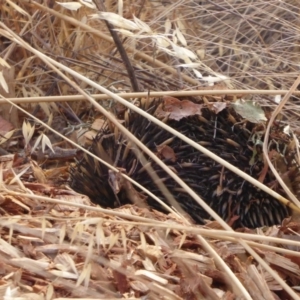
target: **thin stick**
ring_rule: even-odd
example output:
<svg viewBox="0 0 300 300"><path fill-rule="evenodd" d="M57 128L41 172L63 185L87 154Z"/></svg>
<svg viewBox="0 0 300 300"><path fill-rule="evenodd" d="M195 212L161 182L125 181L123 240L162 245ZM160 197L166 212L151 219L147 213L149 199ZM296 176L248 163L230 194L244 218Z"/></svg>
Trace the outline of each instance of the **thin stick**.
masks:
<svg viewBox="0 0 300 300"><path fill-rule="evenodd" d="M239 95L237 96L246 95L267 95L271 96L280 95L284 95L290 90L189 90L187 91L155 91L132 93L117 93L114 95L127 99L131 98L154 97L171 96L175 97L194 96L202 96L207 95L211 96L226 95ZM70 102L75 101L86 100L85 96L79 95L69 95L67 96L54 96L48 97L44 96L40 97L34 97L12 98L6 98L11 101L18 104L30 103L49 102L57 102L66 101ZM106 100L113 98L109 95L105 94L90 94L96 100ZM300 91L295 91L291 94L296 95L300 95ZM7 102L4 100L0 100L1 105Z"/></svg>
<svg viewBox="0 0 300 300"><path fill-rule="evenodd" d="M113 39L122 59L126 69L131 85L133 91L138 92L140 91L139 86L135 73L134 69L131 64L128 56L120 39L117 32L115 31L114 26L109 23L109 22L105 20L105 23ZM106 11L105 4L104 6L103 0L96 0L94 1L99 11Z"/></svg>
<svg viewBox="0 0 300 300"><path fill-rule="evenodd" d="M266 129L263 146L264 159L267 163L268 165L271 169L277 180L280 184L281 186L289 197L294 203L296 205L300 208L300 202L296 197L290 190L284 182L276 170L269 157L268 152L268 141L271 128L272 125L276 117L283 107L287 102L291 96L293 92L298 86L300 83L300 74L290 89L286 94L280 103L272 114L270 120Z"/></svg>

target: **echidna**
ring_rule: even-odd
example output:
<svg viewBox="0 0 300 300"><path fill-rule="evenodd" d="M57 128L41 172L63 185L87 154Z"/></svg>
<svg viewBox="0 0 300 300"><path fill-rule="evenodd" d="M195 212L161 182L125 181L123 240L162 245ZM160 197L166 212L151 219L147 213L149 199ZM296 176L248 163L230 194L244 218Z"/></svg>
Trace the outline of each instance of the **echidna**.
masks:
<svg viewBox="0 0 300 300"><path fill-rule="evenodd" d="M197 193L227 222L233 223L233 227L246 227L253 228L278 224L289 215L288 209L283 205L273 198L206 156L138 114L130 112L126 127L153 152L157 154L182 179ZM190 138L257 179L263 170L264 165L260 151L252 142L255 125L249 122L240 122L241 118L232 109L227 108L216 114L207 108L202 108L202 116L189 116L178 121L167 119L167 124ZM92 145L90 151L121 170L162 199L166 201L158 188L136 157L126 139L120 133L117 137L113 131L111 124L107 123L97 136ZM107 167L90 157L86 156L71 170L72 186L77 191L87 195L95 202L104 207L112 207L129 203L126 193L121 189L116 196L109 181L109 171ZM203 224L205 219L211 218L195 201L159 167L152 161L152 167L183 209L198 223ZM288 142L281 139L274 128L272 136L274 140L270 143L269 150L277 154L284 149ZM170 157L160 154L158 148L168 139L168 145L174 154ZM267 172L263 182L275 189L278 185L271 174ZM162 101L154 101L143 108L153 115ZM152 207L162 211L161 206L154 200L148 197L146 202ZM287 171L285 176L294 176L298 170L293 169L293 175ZM288 169L291 165L283 159Z"/></svg>

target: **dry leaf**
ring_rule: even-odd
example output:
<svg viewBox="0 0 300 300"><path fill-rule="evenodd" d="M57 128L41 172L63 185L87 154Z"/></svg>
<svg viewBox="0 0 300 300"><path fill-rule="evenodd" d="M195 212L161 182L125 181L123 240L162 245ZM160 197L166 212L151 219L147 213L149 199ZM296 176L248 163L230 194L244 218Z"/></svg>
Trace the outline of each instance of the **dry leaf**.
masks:
<svg viewBox="0 0 300 300"><path fill-rule="evenodd" d="M55 2L58 4L67 9L72 11L76 11L83 6L81 5L83 4L81 4L77 2L64 2L66 3L59 2Z"/></svg>
<svg viewBox="0 0 300 300"><path fill-rule="evenodd" d="M160 146L160 145L156 147L158 156L162 159L166 159L171 161L174 162L176 161L176 156L174 151L171 147L167 145L164 145Z"/></svg>
<svg viewBox="0 0 300 300"><path fill-rule="evenodd" d="M4 135L13 130L13 128L14 128L12 124L0 116L0 134L3 135Z"/></svg>
<svg viewBox="0 0 300 300"><path fill-rule="evenodd" d="M196 104L188 100L180 100L176 98L172 97L164 97L163 100L164 100L159 106L154 115L158 118L162 118L169 117L169 119L177 120L178 121L189 116L200 115L202 114L201 110L203 106L202 104Z"/></svg>
<svg viewBox="0 0 300 300"><path fill-rule="evenodd" d="M96 18L103 19L107 21L111 24L117 27L119 27L123 29L132 30L139 30L139 28L135 22L129 20L124 18L117 14L109 12L99 12L101 13L91 15L91 18Z"/></svg>
<svg viewBox="0 0 300 300"><path fill-rule="evenodd" d="M43 170L39 167L37 163L33 161L31 161L31 167L33 171L34 176L39 183L46 183L47 181L46 176L44 174Z"/></svg>
<svg viewBox="0 0 300 300"><path fill-rule="evenodd" d="M244 118L253 123L257 123L261 121L266 121L267 119L264 112L260 106L254 102L252 101L241 101L239 100L234 103L232 103L232 106L236 112L242 116Z"/></svg>
<svg viewBox="0 0 300 300"><path fill-rule="evenodd" d="M209 108L216 114L220 113L222 111L227 108L227 103L225 102L215 102L213 103L211 104L213 105L209 105Z"/></svg>

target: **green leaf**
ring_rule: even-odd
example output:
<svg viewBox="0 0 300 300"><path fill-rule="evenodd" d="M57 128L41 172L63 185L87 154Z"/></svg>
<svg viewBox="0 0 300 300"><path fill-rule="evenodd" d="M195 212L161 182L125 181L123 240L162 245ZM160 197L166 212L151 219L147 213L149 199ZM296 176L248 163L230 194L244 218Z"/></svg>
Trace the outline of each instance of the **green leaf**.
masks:
<svg viewBox="0 0 300 300"><path fill-rule="evenodd" d="M266 121L267 119L263 110L258 104L253 101L249 101L239 100L231 104L234 110L240 115L247 120L253 123L258 123L262 121Z"/></svg>

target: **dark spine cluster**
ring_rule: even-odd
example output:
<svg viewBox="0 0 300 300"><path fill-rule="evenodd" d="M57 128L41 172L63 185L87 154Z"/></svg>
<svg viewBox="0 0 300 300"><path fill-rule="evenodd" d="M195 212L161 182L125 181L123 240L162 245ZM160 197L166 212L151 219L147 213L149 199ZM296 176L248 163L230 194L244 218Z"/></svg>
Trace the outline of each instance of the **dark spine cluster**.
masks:
<svg viewBox="0 0 300 300"><path fill-rule="evenodd" d="M175 154L175 159L160 158L224 219L235 227L247 227L252 228L280 224L289 214L288 209L273 198L206 156L146 119L135 113L131 113L127 122L126 127L154 153L158 153L158 146L169 140L168 145ZM179 121L167 120L167 124L255 178L259 177L263 168L263 163L261 156L251 140L254 127L250 122L239 122L238 117L228 108L216 115L208 109L203 109L202 116L194 116L185 118ZM108 124L99 133L92 145L90 151L121 170L166 202L157 186L135 156L126 137L115 133L112 125ZM85 156L71 171L72 187L76 190L87 195L95 202L104 207L113 207L129 203L126 193L121 189L116 196L109 181L109 169L89 156ZM159 167L148 158L153 169L184 210L198 223L202 224L211 217L176 183ZM162 211L161 205L147 195L147 203L152 207ZM268 172L263 183L276 186L273 176ZM159 102L153 102L145 108L149 113L154 114Z"/></svg>

